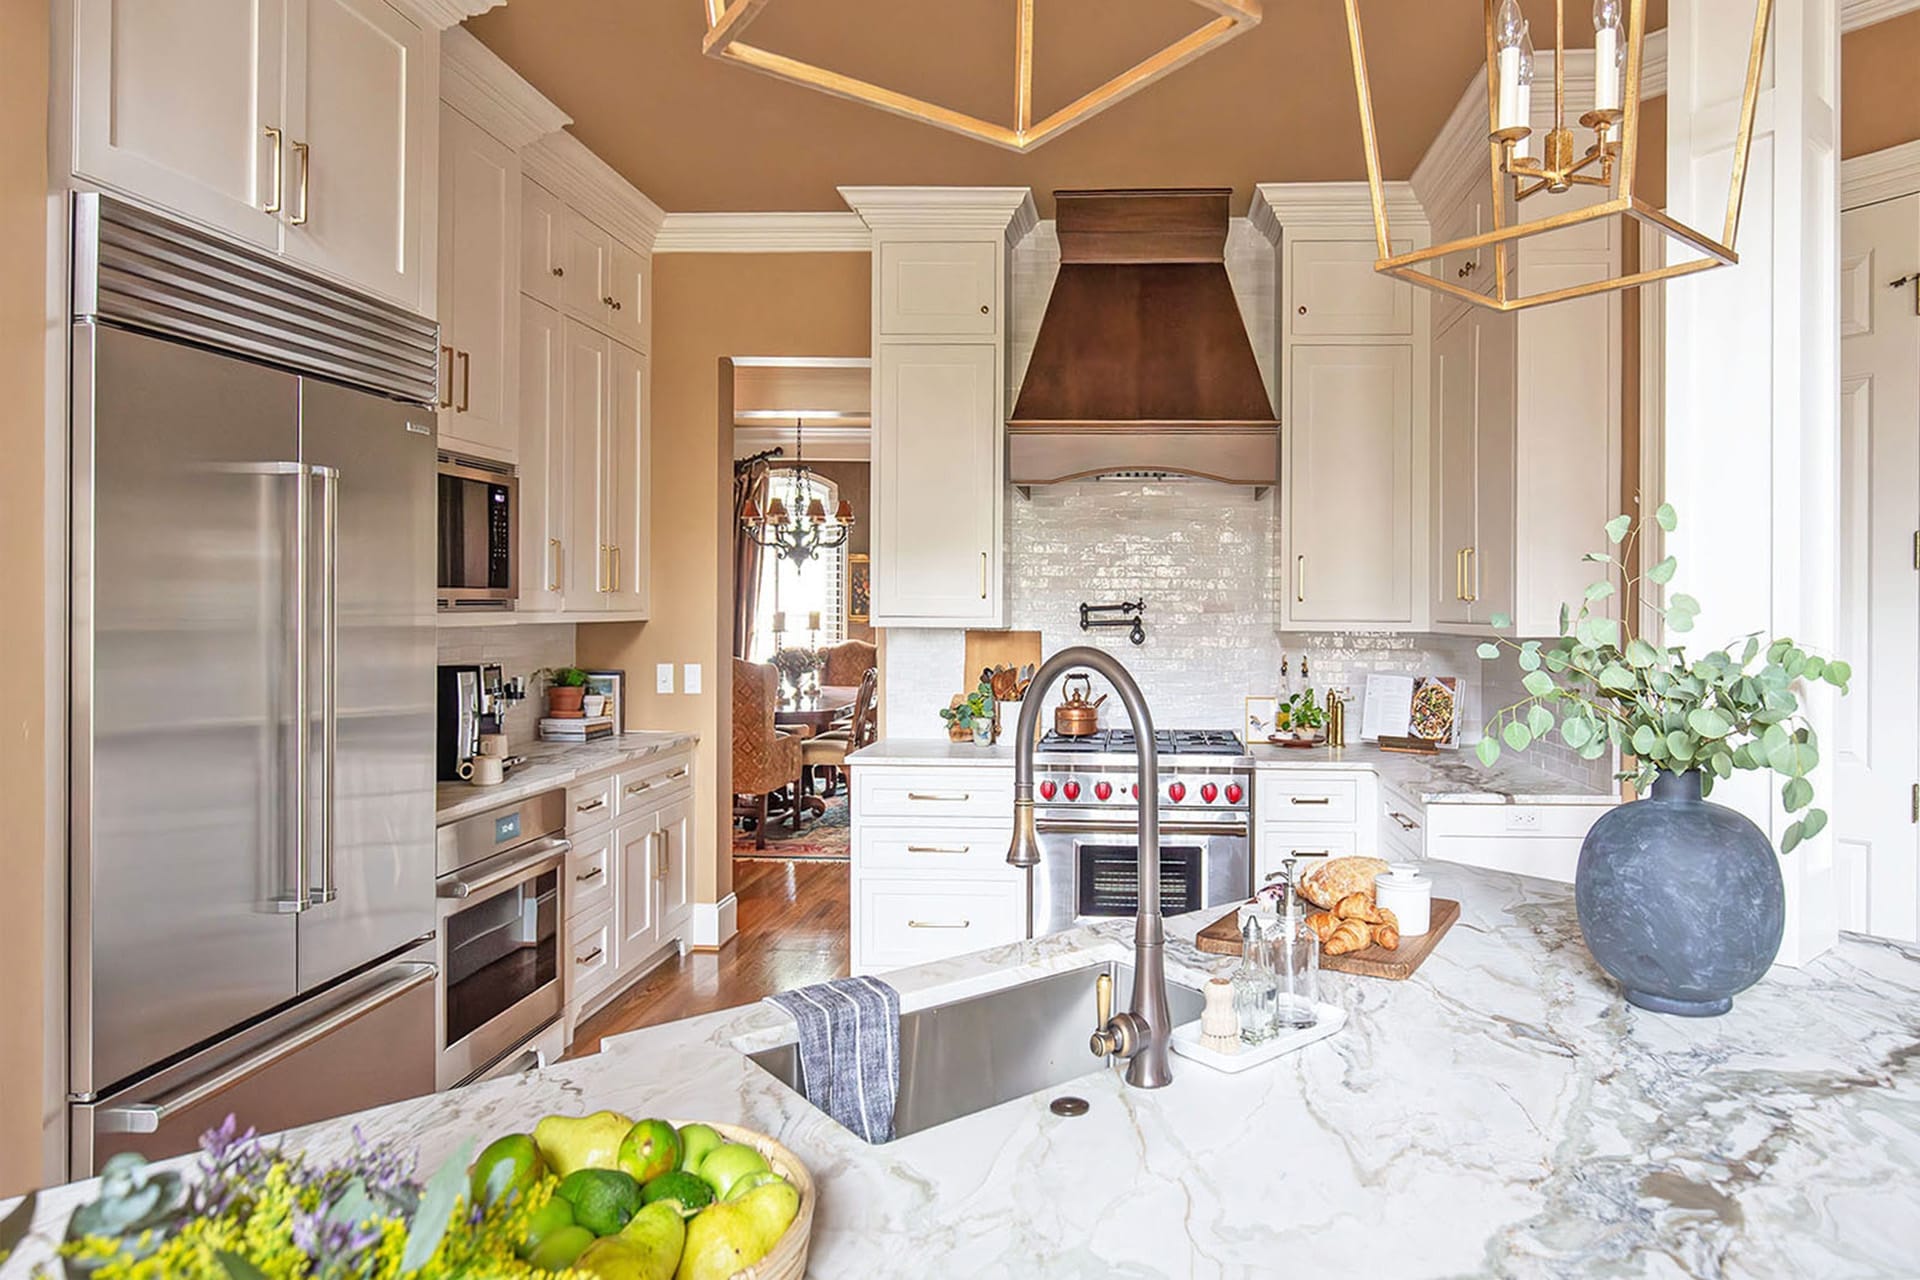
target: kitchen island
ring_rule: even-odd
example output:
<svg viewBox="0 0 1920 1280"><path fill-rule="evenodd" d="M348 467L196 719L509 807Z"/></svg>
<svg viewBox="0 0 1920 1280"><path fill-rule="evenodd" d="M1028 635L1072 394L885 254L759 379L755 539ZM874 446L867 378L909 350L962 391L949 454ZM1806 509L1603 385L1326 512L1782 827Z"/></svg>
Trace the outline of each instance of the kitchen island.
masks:
<svg viewBox="0 0 1920 1280"><path fill-rule="evenodd" d="M793 1038L792 1022L765 1004L721 1012L611 1038L596 1057L295 1132L289 1140L321 1154L338 1153L359 1133L418 1147L428 1169L466 1137L526 1129L543 1113L597 1110L737 1122L775 1135L807 1164L820 1184L810 1274L817 1276L1079 1277L1353 1272L1370 1276L1913 1276L1920 1253L1920 950L1851 936L1805 970L1777 970L1721 1018L1690 1022L1627 1007L1582 946L1568 889L1541 881L1435 864L1436 891L1463 902L1463 919L1406 983L1325 974L1324 997L1350 1011L1341 1033L1276 1063L1228 1077L1175 1056L1169 1088L1136 1092L1089 1057L1086 1077L875 1148L864 1145L743 1056ZM1116 921L890 974L909 1011L1129 954L1130 922ZM1192 986L1233 963L1195 952L1189 942L1217 911L1169 921L1169 976ZM43 1194L35 1233L8 1271L41 1257L84 1188ZM1068 1091L1092 1103L1084 1118L1054 1117L1047 1100Z"/></svg>

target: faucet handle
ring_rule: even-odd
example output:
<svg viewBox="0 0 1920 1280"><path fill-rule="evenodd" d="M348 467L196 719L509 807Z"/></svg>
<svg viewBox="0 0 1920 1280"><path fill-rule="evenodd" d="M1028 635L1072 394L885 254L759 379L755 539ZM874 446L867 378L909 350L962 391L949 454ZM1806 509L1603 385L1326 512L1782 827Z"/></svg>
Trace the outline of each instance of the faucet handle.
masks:
<svg viewBox="0 0 1920 1280"><path fill-rule="evenodd" d="M1096 1028L1089 1040L1090 1053L1098 1057L1109 1057L1122 1051L1123 1037L1113 1018L1113 979L1111 973L1101 973L1096 980Z"/></svg>

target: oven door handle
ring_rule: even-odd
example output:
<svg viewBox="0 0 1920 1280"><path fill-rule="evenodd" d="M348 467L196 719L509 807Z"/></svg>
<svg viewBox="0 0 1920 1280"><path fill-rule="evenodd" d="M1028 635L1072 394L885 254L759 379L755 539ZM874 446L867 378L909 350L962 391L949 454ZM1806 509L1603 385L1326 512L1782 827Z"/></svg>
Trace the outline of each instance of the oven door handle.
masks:
<svg viewBox="0 0 1920 1280"><path fill-rule="evenodd" d="M1137 837L1137 829L1132 827L1119 828L1111 824L1097 821L1043 820L1036 823L1037 834L1078 834L1103 835L1122 840ZM1248 838L1251 828L1242 824L1180 824L1163 822L1160 826L1161 836L1211 836L1229 838Z"/></svg>
<svg viewBox="0 0 1920 1280"><path fill-rule="evenodd" d="M548 837L524 848L475 865L471 879L460 875L447 876L438 882L436 894L441 899L466 899L510 881L527 878L551 865L558 865L573 846L565 837Z"/></svg>

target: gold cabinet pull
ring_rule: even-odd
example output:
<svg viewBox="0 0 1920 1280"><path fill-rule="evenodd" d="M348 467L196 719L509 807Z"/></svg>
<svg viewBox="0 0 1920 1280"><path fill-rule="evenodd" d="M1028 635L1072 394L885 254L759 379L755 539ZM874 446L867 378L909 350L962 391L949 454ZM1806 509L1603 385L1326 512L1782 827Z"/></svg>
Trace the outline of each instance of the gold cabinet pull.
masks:
<svg viewBox="0 0 1920 1280"><path fill-rule="evenodd" d="M576 957L576 964L580 966L586 966L591 964L602 956L603 948L596 946L585 955Z"/></svg>
<svg viewBox="0 0 1920 1280"><path fill-rule="evenodd" d="M461 387L459 402L456 407L456 412L466 413L470 408L470 382L471 360L470 353L465 351L456 351L456 355L461 371L460 379Z"/></svg>
<svg viewBox="0 0 1920 1280"><path fill-rule="evenodd" d="M560 539L555 538L549 538L551 572L547 589L551 591L559 591L561 586L561 578L563 547Z"/></svg>
<svg viewBox="0 0 1920 1280"><path fill-rule="evenodd" d="M622 547L617 544L610 548L610 592L617 593L622 589Z"/></svg>
<svg viewBox="0 0 1920 1280"><path fill-rule="evenodd" d="M1306 555L1301 554L1296 556L1296 603L1304 603L1306 596Z"/></svg>
<svg viewBox="0 0 1920 1280"><path fill-rule="evenodd" d="M957 922L925 921L909 919L908 928L919 929L963 930L970 927L970 919L963 919Z"/></svg>
<svg viewBox="0 0 1920 1280"><path fill-rule="evenodd" d="M1330 857L1333 852L1329 849L1302 849L1296 848L1288 850L1289 856L1300 857Z"/></svg>
<svg viewBox="0 0 1920 1280"><path fill-rule="evenodd" d="M289 225L305 225L310 219L310 190L311 156L309 144L295 140L292 144L292 149L300 163L300 169L298 183L299 213L288 218Z"/></svg>
<svg viewBox="0 0 1920 1280"><path fill-rule="evenodd" d="M989 554L986 550L981 553L980 598L984 600L988 599L989 577Z"/></svg>
<svg viewBox="0 0 1920 1280"><path fill-rule="evenodd" d="M909 845L906 852L918 854L965 854L970 852L970 845Z"/></svg>
<svg viewBox="0 0 1920 1280"><path fill-rule="evenodd" d="M1463 597L1468 603L1476 602L1479 598L1475 580L1474 561L1477 548L1470 546L1463 551Z"/></svg>
<svg viewBox="0 0 1920 1280"><path fill-rule="evenodd" d="M597 866L591 870L585 873L576 875L576 881L582 883L590 881L599 877L604 874L604 867Z"/></svg>
<svg viewBox="0 0 1920 1280"><path fill-rule="evenodd" d="M442 390L438 403L441 408L451 409L454 403L453 398L454 364L455 351L450 345L442 344L440 350L445 362L445 376L442 382Z"/></svg>
<svg viewBox="0 0 1920 1280"><path fill-rule="evenodd" d="M1290 803L1294 805L1323 806L1330 804L1330 797L1322 796L1313 797L1303 796L1290 797Z"/></svg>
<svg viewBox="0 0 1920 1280"><path fill-rule="evenodd" d="M603 797L597 797L591 800L576 804L576 812L583 813L592 812L604 807L608 801Z"/></svg>
<svg viewBox="0 0 1920 1280"><path fill-rule="evenodd" d="M918 802L933 802L966 803L970 798L970 793L924 793L910 792L907 797L909 801Z"/></svg>
<svg viewBox="0 0 1920 1280"><path fill-rule="evenodd" d="M263 135L272 142L272 173L271 196L263 206L263 211L272 214L281 213L283 206L284 180L283 147L283 133L278 127L266 126Z"/></svg>
<svg viewBox="0 0 1920 1280"><path fill-rule="evenodd" d="M556 278L564 278L565 273L564 266L556 265L551 268L551 275Z"/></svg>

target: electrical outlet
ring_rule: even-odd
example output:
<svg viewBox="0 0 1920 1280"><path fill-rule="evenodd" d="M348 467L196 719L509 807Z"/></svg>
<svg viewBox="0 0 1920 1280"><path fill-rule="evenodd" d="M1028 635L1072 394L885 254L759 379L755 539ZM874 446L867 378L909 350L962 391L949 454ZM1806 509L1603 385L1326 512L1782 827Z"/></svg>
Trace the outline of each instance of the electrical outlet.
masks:
<svg viewBox="0 0 1920 1280"><path fill-rule="evenodd" d="M656 694L673 694L675 690L675 665L669 662L656 664Z"/></svg>
<svg viewBox="0 0 1920 1280"><path fill-rule="evenodd" d="M1540 825L1540 816L1538 812L1527 808L1517 808L1508 814L1507 826L1511 830L1538 830Z"/></svg>
<svg viewBox="0 0 1920 1280"><path fill-rule="evenodd" d="M690 695L696 695L702 693L702 671L701 664L695 663L684 664L683 683L684 691Z"/></svg>

